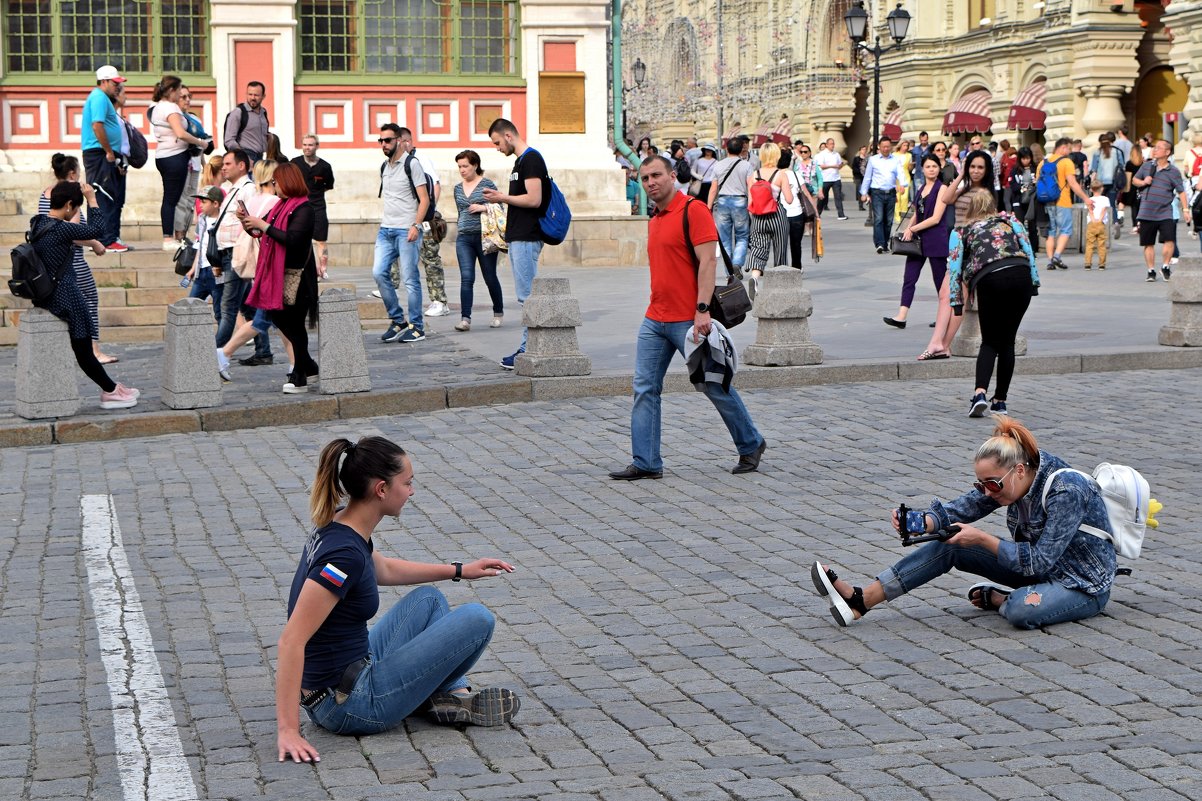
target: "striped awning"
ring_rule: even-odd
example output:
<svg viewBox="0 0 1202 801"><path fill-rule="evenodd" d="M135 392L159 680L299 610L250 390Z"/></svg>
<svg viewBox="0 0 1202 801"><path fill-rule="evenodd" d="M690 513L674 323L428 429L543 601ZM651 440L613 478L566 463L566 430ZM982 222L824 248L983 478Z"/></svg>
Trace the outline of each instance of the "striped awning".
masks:
<svg viewBox="0 0 1202 801"><path fill-rule="evenodd" d="M944 134L969 133L990 133L992 126L989 108L991 93L986 90L979 90L964 95L952 104L945 115L942 129Z"/></svg>
<svg viewBox="0 0 1202 801"><path fill-rule="evenodd" d="M723 146L732 138L740 134L741 132L741 124L737 123L730 129L722 139Z"/></svg>
<svg viewBox="0 0 1202 801"><path fill-rule="evenodd" d="M790 135L793 125L792 121L785 115L772 132L771 139L780 146L788 146L791 142Z"/></svg>
<svg viewBox="0 0 1202 801"><path fill-rule="evenodd" d="M881 133L895 142L902 137L902 110L899 108L889 113L885 119Z"/></svg>
<svg viewBox="0 0 1202 801"><path fill-rule="evenodd" d="M1043 130L1046 126L1046 104L1047 86L1045 81L1039 81L1029 85L1014 99L1009 115L1007 128L1011 130Z"/></svg>
<svg viewBox="0 0 1202 801"><path fill-rule="evenodd" d="M773 127L772 123L768 123L758 128L753 138L752 143L754 147L758 147L769 141Z"/></svg>

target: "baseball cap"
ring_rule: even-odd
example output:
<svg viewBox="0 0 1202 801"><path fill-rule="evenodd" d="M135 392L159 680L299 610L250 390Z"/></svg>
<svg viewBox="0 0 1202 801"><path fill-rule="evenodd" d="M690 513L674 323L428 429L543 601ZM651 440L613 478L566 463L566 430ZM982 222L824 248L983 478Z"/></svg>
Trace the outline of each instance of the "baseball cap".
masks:
<svg viewBox="0 0 1202 801"><path fill-rule="evenodd" d="M225 195L224 191L218 186L209 186L204 191L193 196L195 198L221 203L224 199Z"/></svg>
<svg viewBox="0 0 1202 801"><path fill-rule="evenodd" d="M96 71L96 81L111 80L120 83L126 82L126 78L122 77L116 68L110 65L104 65Z"/></svg>

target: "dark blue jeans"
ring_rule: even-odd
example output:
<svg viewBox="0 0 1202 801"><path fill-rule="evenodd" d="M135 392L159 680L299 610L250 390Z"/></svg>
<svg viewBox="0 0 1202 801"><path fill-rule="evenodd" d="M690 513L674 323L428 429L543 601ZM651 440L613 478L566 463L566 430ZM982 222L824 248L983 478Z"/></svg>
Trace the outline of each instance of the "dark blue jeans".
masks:
<svg viewBox="0 0 1202 801"><path fill-rule="evenodd" d="M474 297L475 266L478 261L491 298L493 315L500 317L503 313L503 292L497 276L497 253L484 253L480 233L462 232L456 237L456 252L460 273L460 285L461 313L462 317L470 320Z"/></svg>
<svg viewBox="0 0 1202 801"><path fill-rule="evenodd" d="M163 185L163 195L160 208L160 221L164 238L171 238L174 233L175 210L187 182L189 157L186 151L169 157L155 159L155 164L161 176Z"/></svg>
<svg viewBox="0 0 1202 801"><path fill-rule="evenodd" d="M100 240L103 245L111 245L118 239L120 231L120 206L124 203L125 191L125 176L120 173L116 163L108 162L103 149L95 148L82 151L86 180L96 188L97 200L103 219L99 221L104 229Z"/></svg>
<svg viewBox="0 0 1202 801"><path fill-rule="evenodd" d="M870 198L874 217L873 232L874 247L889 249L889 242L892 229L896 203L896 190L870 189Z"/></svg>
<svg viewBox="0 0 1202 801"><path fill-rule="evenodd" d="M212 298L212 307L215 320L220 324L221 316L221 306L224 284L216 284L211 269L198 269L190 290L189 297L203 299ZM204 258L203 254L198 258Z"/></svg>

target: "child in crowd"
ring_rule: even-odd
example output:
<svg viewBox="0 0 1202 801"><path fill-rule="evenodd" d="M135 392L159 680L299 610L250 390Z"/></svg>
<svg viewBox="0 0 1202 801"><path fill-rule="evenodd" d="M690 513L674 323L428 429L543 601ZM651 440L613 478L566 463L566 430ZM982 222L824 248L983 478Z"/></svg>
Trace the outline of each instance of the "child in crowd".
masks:
<svg viewBox="0 0 1202 801"><path fill-rule="evenodd" d="M205 299L212 297L214 318L220 323L222 290L225 277L215 277L207 261L206 255L209 238L217 221L220 206L224 199L224 191L218 186L209 186L194 196L197 200L199 213L196 222L196 236L193 266L186 275L185 281L191 282L190 297Z"/></svg>
<svg viewBox="0 0 1202 801"><path fill-rule="evenodd" d="M1103 183L1092 173L1090 185L1093 199L1089 212L1089 218L1087 226L1084 258L1086 270L1091 270L1095 249L1099 259L1099 269L1106 270L1108 253L1108 229L1111 218L1110 200L1103 193Z"/></svg>

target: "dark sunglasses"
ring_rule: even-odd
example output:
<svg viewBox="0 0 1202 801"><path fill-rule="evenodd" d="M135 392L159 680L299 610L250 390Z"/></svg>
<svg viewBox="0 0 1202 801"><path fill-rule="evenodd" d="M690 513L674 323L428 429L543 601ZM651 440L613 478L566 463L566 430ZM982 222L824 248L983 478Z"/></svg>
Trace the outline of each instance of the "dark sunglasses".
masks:
<svg viewBox="0 0 1202 801"><path fill-rule="evenodd" d="M379 138L377 143L383 144L390 143L396 141L396 137L392 137L390 138Z"/></svg>
<svg viewBox="0 0 1202 801"><path fill-rule="evenodd" d="M1000 478L996 479L990 478L984 479L973 483L973 487L979 492L983 493L990 492L994 493L1001 492L1004 488L1004 479L1019 466L1016 464Z"/></svg>
<svg viewBox="0 0 1202 801"><path fill-rule="evenodd" d="M812 152L808 149L802 149L798 152L803 155L808 155Z"/></svg>

